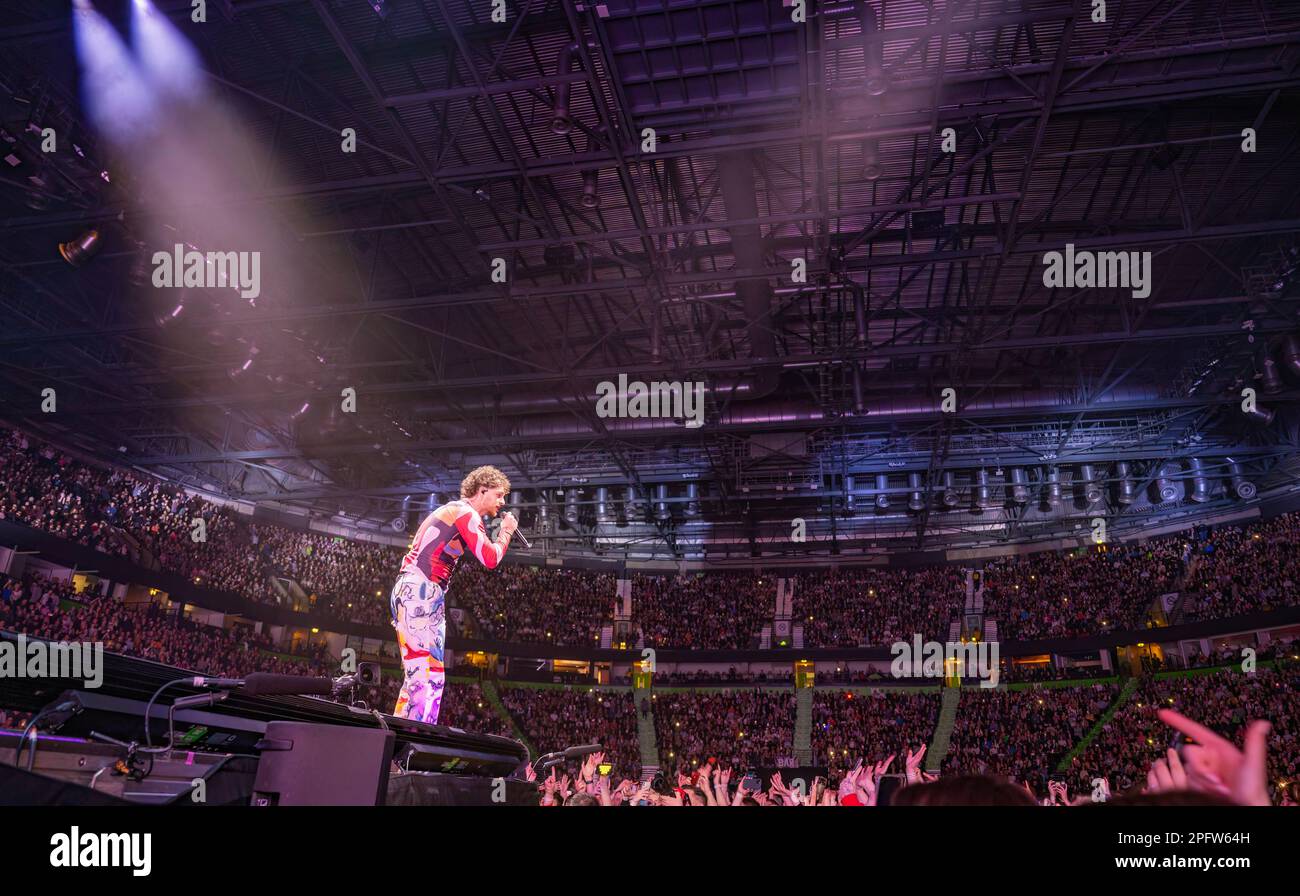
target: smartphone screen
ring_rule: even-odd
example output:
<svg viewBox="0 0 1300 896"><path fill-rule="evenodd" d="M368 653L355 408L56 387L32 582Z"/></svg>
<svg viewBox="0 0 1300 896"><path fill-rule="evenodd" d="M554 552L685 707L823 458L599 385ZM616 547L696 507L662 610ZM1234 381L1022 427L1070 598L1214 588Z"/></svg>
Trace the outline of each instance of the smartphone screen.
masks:
<svg viewBox="0 0 1300 896"><path fill-rule="evenodd" d="M879 783L876 802L876 806L889 806L894 794L905 785L905 774L888 774L883 776Z"/></svg>

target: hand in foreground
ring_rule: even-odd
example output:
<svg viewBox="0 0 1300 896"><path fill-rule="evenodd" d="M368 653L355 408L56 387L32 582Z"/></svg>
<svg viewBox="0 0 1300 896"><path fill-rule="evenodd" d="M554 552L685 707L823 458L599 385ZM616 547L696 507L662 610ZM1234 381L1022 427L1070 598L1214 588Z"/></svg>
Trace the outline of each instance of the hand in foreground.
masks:
<svg viewBox="0 0 1300 896"><path fill-rule="evenodd" d="M1272 727L1268 721L1258 720L1250 722L1246 730L1243 748L1239 749L1229 741L1202 725L1172 710L1162 709L1157 714L1160 720L1196 741L1184 747L1182 764L1187 788L1224 796L1242 805L1270 806L1267 788L1267 739ZM1167 773L1172 783L1176 772L1166 765L1165 770L1156 773L1156 785L1161 784L1160 776Z"/></svg>

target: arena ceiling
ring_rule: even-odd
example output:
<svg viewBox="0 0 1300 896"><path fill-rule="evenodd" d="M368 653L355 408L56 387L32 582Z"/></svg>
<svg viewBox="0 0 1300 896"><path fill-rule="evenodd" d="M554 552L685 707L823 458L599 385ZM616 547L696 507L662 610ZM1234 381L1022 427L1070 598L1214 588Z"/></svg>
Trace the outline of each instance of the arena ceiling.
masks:
<svg viewBox="0 0 1300 896"><path fill-rule="evenodd" d="M156 2L198 51L210 97L231 109L268 162L243 161L212 214L243 216L294 248L296 277L280 277L255 305L230 300L229 291L194 289L183 315L140 274L148 199L86 117L69 3L8 0L0 20L0 224L1 416L68 446L239 500L387 523L454 489L468 468L494 462L511 476L529 529L554 550L712 557L889 550L1077 535L1101 517L1117 532L1242 504L1294 482L1300 376L1300 3L1169 0L1108 3L1101 23L1090 0L895 0L810 4L804 23L777 0L511 0L500 23L486 0L212 0L205 24L192 23L190 0ZM703 384L704 423L599 415L598 385L619 379ZM1075 253L1150 253L1147 287L1045 286L1046 257L1071 244ZM57 248L97 228L95 256L73 268ZM44 126L72 136L59 153L40 151ZM128 0L94 4L125 31ZM41 412L44 388L58 391L57 412ZM341 151L344 128L355 130L357 152ZM791 541L795 518L805 520L808 542ZM339 407L346 388L356 390L355 414ZM1242 388L1256 389L1256 410L1243 410ZM493 260L503 258L506 282L492 282Z"/></svg>

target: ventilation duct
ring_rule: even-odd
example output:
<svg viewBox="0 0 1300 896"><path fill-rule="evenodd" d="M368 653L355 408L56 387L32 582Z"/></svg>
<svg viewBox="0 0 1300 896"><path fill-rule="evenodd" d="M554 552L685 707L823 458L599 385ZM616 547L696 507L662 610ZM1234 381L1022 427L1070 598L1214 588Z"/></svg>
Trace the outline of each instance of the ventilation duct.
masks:
<svg viewBox="0 0 1300 896"><path fill-rule="evenodd" d="M667 503L668 493L668 486L665 484L659 484L655 486L655 518L660 521L667 521L672 517Z"/></svg>
<svg viewBox="0 0 1300 896"><path fill-rule="evenodd" d="M698 517L700 513L699 492L699 488L697 483L692 482L687 484L686 490L687 502L685 508L685 517L692 518Z"/></svg>
<svg viewBox="0 0 1300 896"><path fill-rule="evenodd" d="M571 117L569 104L570 92L570 84L562 81L555 87L555 103L552 110L553 114L551 125L552 133L562 136L568 135L572 131L574 124ZM570 74L575 63L580 63L578 42L573 42L563 48L558 55L556 70L557 76L561 78Z"/></svg>
<svg viewBox="0 0 1300 896"><path fill-rule="evenodd" d="M582 190L581 205L587 209L596 209L600 203L598 189L599 170L594 168L582 171ZM595 140L589 136L587 143L587 152L591 154L598 151L599 147Z"/></svg>
<svg viewBox="0 0 1300 896"><path fill-rule="evenodd" d="M609 511L609 489L603 486L596 489L596 519L598 523L607 523L611 521L612 517Z"/></svg>
<svg viewBox="0 0 1300 896"><path fill-rule="evenodd" d="M864 178L869 181L879 180L883 172L879 154L879 141L875 138L868 138L862 141L862 173Z"/></svg>
<svg viewBox="0 0 1300 896"><path fill-rule="evenodd" d="M756 397L766 396L776 391L781 369L774 364L777 357L775 328L772 321L772 290L768 279L759 275L738 279L735 292L742 301L747 327L746 333L750 348L750 358L758 364L755 386ZM760 216L757 203L753 155L748 152L733 152L718 156L717 163L719 190L723 198L729 220L755 222ZM763 249L758 223L734 224L728 228L736 269L756 272L764 268Z"/></svg>
<svg viewBox="0 0 1300 896"><path fill-rule="evenodd" d="M624 493L624 510L626 518L630 522L642 522L644 518L643 510L635 486L626 486Z"/></svg>
<svg viewBox="0 0 1300 896"><path fill-rule="evenodd" d="M439 496L437 492L430 492L426 500L426 509L427 513L433 513L440 505Z"/></svg>
<svg viewBox="0 0 1300 896"><path fill-rule="evenodd" d="M1118 462L1115 469L1117 481L1117 503L1123 505L1132 505L1136 499L1136 488L1131 477L1130 465L1126 462Z"/></svg>
<svg viewBox="0 0 1300 896"><path fill-rule="evenodd" d="M1046 476L1046 485L1044 491L1043 502L1048 508L1055 509L1060 505L1062 492L1061 488L1059 468L1052 467L1048 469Z"/></svg>
<svg viewBox="0 0 1300 896"><path fill-rule="evenodd" d="M1099 503L1103 497L1102 487L1098 483L1094 466L1090 464L1080 466L1080 476L1082 484L1082 491L1085 502L1089 506Z"/></svg>
<svg viewBox="0 0 1300 896"><path fill-rule="evenodd" d="M579 520L578 495L578 490L574 488L569 488L564 491L564 519L571 527L577 525Z"/></svg>
<svg viewBox="0 0 1300 896"><path fill-rule="evenodd" d="M887 92L889 83L884 71L883 40L880 35L877 16L874 9L869 3L862 0L858 11L865 58L866 78L864 84L867 93L872 96L880 96Z"/></svg>
<svg viewBox="0 0 1300 896"><path fill-rule="evenodd" d="M1188 490L1187 495L1190 500L1197 503L1204 503L1210 499L1210 483L1204 474L1203 465L1200 459L1192 458L1187 461L1188 476L1191 482L1191 486Z"/></svg>
<svg viewBox="0 0 1300 896"><path fill-rule="evenodd" d="M887 474L878 474L875 481L876 495L874 501L875 507L880 510L888 510L890 505L889 495L888 494L889 484Z"/></svg>
<svg viewBox="0 0 1300 896"><path fill-rule="evenodd" d="M1276 412L1271 409L1267 409L1256 404L1249 409L1243 411L1246 417L1255 423L1264 426L1270 425L1275 418Z"/></svg>
<svg viewBox="0 0 1300 896"><path fill-rule="evenodd" d="M827 412L809 401L779 399L756 402L742 406L733 405L719 415L718 424L726 426L779 425L804 422L821 422L829 419ZM1075 398L1052 389L983 397L963 406L963 413L972 414L989 411L1032 412L1045 408L1057 409L1075 407ZM515 414L563 410L564 406L557 397L524 396L493 401L465 402L460 413ZM590 435L592 425L576 419L571 413L555 413L518 421L512 434L523 437L538 435ZM877 418L928 418L937 416L934 401L882 398L868 402L865 412ZM681 431L680 421L663 418L610 418L603 421L603 427L611 432L634 432L672 429ZM1094 401L1092 407L1115 403L1139 406L1160 397L1154 388L1135 387L1114 390ZM449 407L417 406L414 411L417 415L456 416L457 412ZM768 385L757 383L747 390L744 383L737 383L738 397L761 398ZM730 387L716 381L708 392L728 399Z"/></svg>
<svg viewBox="0 0 1300 896"><path fill-rule="evenodd" d="M1283 340L1281 352L1283 365L1296 377L1300 377L1300 338L1295 335L1289 335Z"/></svg>
<svg viewBox="0 0 1300 896"><path fill-rule="evenodd" d="M922 480L921 473L909 473L909 486L912 490L909 495L908 506L910 510L917 511L922 511L925 507L925 499L920 489Z"/></svg>
<svg viewBox="0 0 1300 896"><path fill-rule="evenodd" d="M1028 503L1029 496L1026 471L1022 468L1016 467L1011 469L1011 499L1013 503L1021 505Z"/></svg>
<svg viewBox="0 0 1300 896"><path fill-rule="evenodd" d="M1242 473L1239 463L1228 459L1227 469L1232 492L1239 500L1252 500L1257 496L1257 490L1255 484L1245 479Z"/></svg>
<svg viewBox="0 0 1300 896"><path fill-rule="evenodd" d="M1261 352L1260 369L1260 387L1263 392L1271 395L1279 393L1283 390L1284 386L1278 364L1269 354L1266 348Z"/></svg>
<svg viewBox="0 0 1300 896"><path fill-rule="evenodd" d="M1178 489L1170 477L1177 474L1178 470L1176 466L1171 464L1166 464L1161 467L1153 484L1154 489L1160 503L1169 503L1178 499Z"/></svg>
<svg viewBox="0 0 1300 896"><path fill-rule="evenodd" d="M989 475L986 469L980 468L976 474L976 487L974 492L975 502L975 508L981 511L991 506L991 491L989 485Z"/></svg>
<svg viewBox="0 0 1300 896"><path fill-rule="evenodd" d="M537 501L538 505L537 510L539 526L544 529L547 525L549 521L549 498L546 490L538 490L537 495Z"/></svg>
<svg viewBox="0 0 1300 896"><path fill-rule="evenodd" d="M958 504L960 499L957 491L955 487L955 475L951 472L944 472L943 477L942 504L949 509L955 508Z"/></svg>
<svg viewBox="0 0 1300 896"><path fill-rule="evenodd" d="M855 509L855 493L854 495L855 481L853 476L845 476L844 480L845 500L845 509L851 512Z"/></svg>

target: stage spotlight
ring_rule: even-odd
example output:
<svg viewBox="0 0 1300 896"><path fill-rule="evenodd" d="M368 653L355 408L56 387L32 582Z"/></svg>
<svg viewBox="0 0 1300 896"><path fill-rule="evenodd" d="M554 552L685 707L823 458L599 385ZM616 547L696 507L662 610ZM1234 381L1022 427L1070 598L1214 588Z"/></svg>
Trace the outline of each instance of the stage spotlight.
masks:
<svg viewBox="0 0 1300 896"><path fill-rule="evenodd" d="M201 92L203 77L198 55L187 41L165 16L155 8L150 0L134 0L132 20L132 39L137 56L148 79L160 92L194 98Z"/></svg>
<svg viewBox="0 0 1300 896"><path fill-rule="evenodd" d="M61 256L73 267L80 267L100 250L101 238L98 230L92 229L84 233L75 240L59 244L58 248Z"/></svg>
<svg viewBox="0 0 1300 896"><path fill-rule="evenodd" d="M82 72L81 85L87 109L95 126L112 140L124 144L141 137L156 113L156 105L113 25L86 2L74 3L73 24L75 43Z"/></svg>

